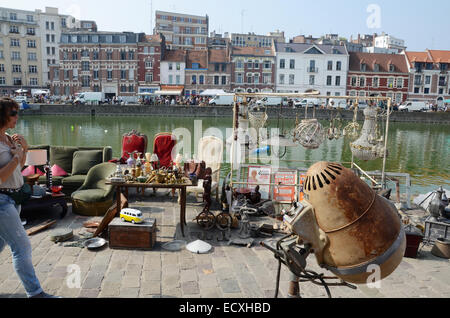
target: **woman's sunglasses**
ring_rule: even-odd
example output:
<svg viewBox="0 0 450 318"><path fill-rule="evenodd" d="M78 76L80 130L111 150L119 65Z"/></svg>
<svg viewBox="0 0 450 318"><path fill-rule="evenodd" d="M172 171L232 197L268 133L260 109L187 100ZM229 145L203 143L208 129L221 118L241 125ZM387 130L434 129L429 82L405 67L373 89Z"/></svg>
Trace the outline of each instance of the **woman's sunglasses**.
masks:
<svg viewBox="0 0 450 318"><path fill-rule="evenodd" d="M16 110L11 110L10 115L12 117L14 117L18 115L18 111Z"/></svg>

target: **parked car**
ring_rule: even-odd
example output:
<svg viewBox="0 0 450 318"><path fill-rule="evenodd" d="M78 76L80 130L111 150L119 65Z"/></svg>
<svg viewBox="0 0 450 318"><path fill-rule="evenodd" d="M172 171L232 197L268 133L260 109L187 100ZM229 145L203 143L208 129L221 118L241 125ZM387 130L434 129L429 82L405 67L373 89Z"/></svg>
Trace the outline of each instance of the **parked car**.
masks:
<svg viewBox="0 0 450 318"><path fill-rule="evenodd" d="M28 101L27 96L18 96L14 98L16 99L15 100L18 104L22 104L23 102L27 103Z"/></svg>
<svg viewBox="0 0 450 318"><path fill-rule="evenodd" d="M425 102L408 102L408 101L403 104L399 106L399 111L410 112L416 112L427 111L428 109L428 108Z"/></svg>

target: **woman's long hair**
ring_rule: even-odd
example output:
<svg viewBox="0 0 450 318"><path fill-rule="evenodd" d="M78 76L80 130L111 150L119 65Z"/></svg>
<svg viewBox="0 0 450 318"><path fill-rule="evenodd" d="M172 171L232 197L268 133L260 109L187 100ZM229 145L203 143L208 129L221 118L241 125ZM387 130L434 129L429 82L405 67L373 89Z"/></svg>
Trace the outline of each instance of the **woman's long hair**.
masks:
<svg viewBox="0 0 450 318"><path fill-rule="evenodd" d="M9 120L11 111L14 110L18 111L19 107L18 103L14 100L8 97L1 97L0 100L0 129L4 127L5 127Z"/></svg>

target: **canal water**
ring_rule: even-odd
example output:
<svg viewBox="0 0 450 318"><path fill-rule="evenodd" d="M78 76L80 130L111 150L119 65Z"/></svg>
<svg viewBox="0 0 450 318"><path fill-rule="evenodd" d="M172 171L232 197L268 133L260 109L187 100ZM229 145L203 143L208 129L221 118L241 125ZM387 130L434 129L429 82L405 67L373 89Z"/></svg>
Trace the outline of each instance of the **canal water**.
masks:
<svg viewBox="0 0 450 318"><path fill-rule="evenodd" d="M221 132L224 137L224 143L231 130L232 124L232 118L194 118L127 116L114 117L110 116L95 117L83 116L22 116L19 121L15 130L10 132L23 134L31 145L48 144L58 146L112 146L114 158L120 157L122 135L135 129L149 137L148 153L152 151L153 137L160 132L170 132L184 128L191 133L191 147L194 154L194 139L201 134L209 135L211 131ZM386 165L386 171L397 173L409 173L411 177L413 195L435 190L441 185L450 190L450 125L446 125L411 123L390 123L388 143L389 154ZM311 164L317 161L351 162L350 140L346 138L331 141L327 139L317 150L308 150L300 146L293 148L288 148L284 156L280 161L280 165L292 168L307 168ZM281 122L277 119L268 122L268 128L283 128L287 131L293 128L295 124L295 119L286 119ZM370 162L354 161L362 168L367 171L382 171L382 158ZM229 148L225 148L221 177L225 176L229 171ZM325 121L323 125L328 128L329 124Z"/></svg>

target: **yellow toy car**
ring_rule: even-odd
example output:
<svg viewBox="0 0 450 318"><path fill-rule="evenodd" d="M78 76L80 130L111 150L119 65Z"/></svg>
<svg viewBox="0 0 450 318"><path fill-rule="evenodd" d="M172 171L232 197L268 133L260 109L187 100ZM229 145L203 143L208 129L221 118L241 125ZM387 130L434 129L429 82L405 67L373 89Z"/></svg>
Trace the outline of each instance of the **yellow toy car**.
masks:
<svg viewBox="0 0 450 318"><path fill-rule="evenodd" d="M134 224L138 224L143 223L143 216L141 211L133 209L125 208L127 209L123 209L120 213L120 218L122 222L130 222Z"/></svg>

